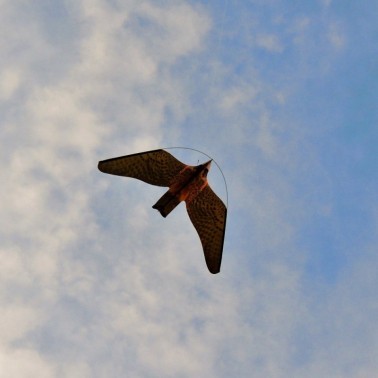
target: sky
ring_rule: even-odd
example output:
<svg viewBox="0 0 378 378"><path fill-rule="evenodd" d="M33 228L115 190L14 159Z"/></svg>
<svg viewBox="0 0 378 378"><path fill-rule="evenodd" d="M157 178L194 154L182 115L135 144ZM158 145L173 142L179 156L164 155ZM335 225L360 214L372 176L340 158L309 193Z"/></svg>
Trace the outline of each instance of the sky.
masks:
<svg viewBox="0 0 378 378"><path fill-rule="evenodd" d="M46 377L310 377L371 378L378 372L378 200L378 106L378 3L347 0L222 0L218 1L142 0L41 0L37 2L0 0L0 16L0 183L0 376L5 378ZM227 191L220 171L214 164L208 177L211 186L229 207L221 273L212 276L206 268L200 241L182 203L165 220L152 206L166 190L133 179L106 175L96 169L99 160L160 148L181 146L195 148L214 158L226 178ZM189 165L209 160L207 156L191 150L170 149L170 153Z"/></svg>

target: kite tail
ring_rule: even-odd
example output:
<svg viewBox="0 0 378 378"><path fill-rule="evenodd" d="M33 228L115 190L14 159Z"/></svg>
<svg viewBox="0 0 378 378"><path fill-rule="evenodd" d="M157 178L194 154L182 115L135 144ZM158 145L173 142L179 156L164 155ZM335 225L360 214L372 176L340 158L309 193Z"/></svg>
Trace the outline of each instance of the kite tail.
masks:
<svg viewBox="0 0 378 378"><path fill-rule="evenodd" d="M153 208L158 210L164 218L165 217L181 202L180 201L175 194L173 194L169 191L167 191L157 202L156 204L152 206Z"/></svg>

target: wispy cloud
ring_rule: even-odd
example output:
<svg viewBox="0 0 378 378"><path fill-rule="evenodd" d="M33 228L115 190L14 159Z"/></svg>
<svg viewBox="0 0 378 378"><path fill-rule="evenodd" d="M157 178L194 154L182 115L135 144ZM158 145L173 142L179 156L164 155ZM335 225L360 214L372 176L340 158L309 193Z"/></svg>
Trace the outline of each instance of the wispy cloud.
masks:
<svg viewBox="0 0 378 378"><path fill-rule="evenodd" d="M277 36L272 34L265 34L261 35L258 35L256 39L257 46L258 46L270 52L275 53L279 53L283 51L284 49Z"/></svg>

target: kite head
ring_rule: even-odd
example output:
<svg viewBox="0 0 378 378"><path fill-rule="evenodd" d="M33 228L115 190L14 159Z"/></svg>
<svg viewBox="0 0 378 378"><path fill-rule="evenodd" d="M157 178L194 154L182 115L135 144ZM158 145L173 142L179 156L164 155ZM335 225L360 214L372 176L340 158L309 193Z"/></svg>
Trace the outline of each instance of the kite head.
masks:
<svg viewBox="0 0 378 378"><path fill-rule="evenodd" d="M209 172L212 160L212 159L207 162L201 165L201 176L203 177L207 177L208 172Z"/></svg>

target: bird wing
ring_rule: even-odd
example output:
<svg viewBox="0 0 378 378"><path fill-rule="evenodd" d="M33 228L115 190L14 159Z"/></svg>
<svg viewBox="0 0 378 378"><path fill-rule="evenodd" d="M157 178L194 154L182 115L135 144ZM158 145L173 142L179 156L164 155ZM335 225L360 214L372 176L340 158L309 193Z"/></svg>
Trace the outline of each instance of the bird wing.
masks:
<svg viewBox="0 0 378 378"><path fill-rule="evenodd" d="M219 197L211 189L208 184L200 193L187 204L187 209L190 219L198 233L203 247L206 263L210 272L214 274L218 273L220 270L226 225L227 209Z"/></svg>
<svg viewBox="0 0 378 378"><path fill-rule="evenodd" d="M110 174L135 178L156 186L163 186L167 187L171 185L172 180L186 165L182 163L166 151L161 149L108 159L99 162L98 167L100 171Z"/></svg>

